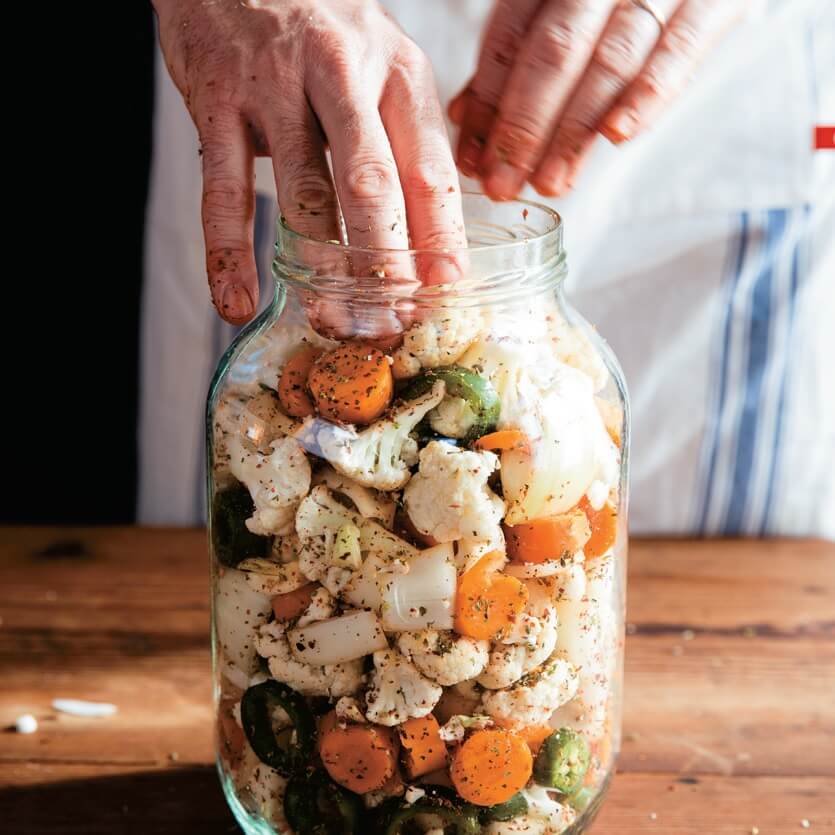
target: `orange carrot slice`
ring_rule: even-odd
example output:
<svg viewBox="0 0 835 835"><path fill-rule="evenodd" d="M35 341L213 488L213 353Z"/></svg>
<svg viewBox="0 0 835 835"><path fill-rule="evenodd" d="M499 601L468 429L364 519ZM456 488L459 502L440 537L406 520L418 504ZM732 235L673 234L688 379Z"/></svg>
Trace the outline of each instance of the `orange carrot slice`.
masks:
<svg viewBox="0 0 835 835"><path fill-rule="evenodd" d="M317 583L309 583L297 589L274 597L271 600L275 621L286 622L298 617L309 607L314 591L319 587Z"/></svg>
<svg viewBox="0 0 835 835"><path fill-rule="evenodd" d="M285 413L293 417L306 417L314 414L314 406L307 392L307 378L314 363L323 351L309 345L302 348L288 359L282 370L278 385L278 396Z"/></svg>
<svg viewBox="0 0 835 835"><path fill-rule="evenodd" d="M379 417L389 406L393 393L393 379L388 359L380 350L364 343L348 342L320 357L313 365L308 378L308 385L320 414L327 418L346 423L367 424Z"/></svg>
<svg viewBox="0 0 835 835"><path fill-rule="evenodd" d="M476 639L493 640L506 634L524 610L528 600L528 589L519 579L495 571L496 560L502 556L499 552L491 552L480 559L473 568L463 574L459 580L456 601L455 628L459 633Z"/></svg>
<svg viewBox="0 0 835 835"><path fill-rule="evenodd" d="M319 728L319 751L324 767L335 782L351 791L361 794L380 789L395 773L397 766L398 743L396 734L388 728L374 725L352 724L340 727L334 710L322 718Z"/></svg>
<svg viewBox="0 0 835 835"><path fill-rule="evenodd" d="M446 747L440 736L440 726L432 714L422 718L412 718L398 726L401 749L401 760L408 777L412 779L446 767L447 754Z"/></svg>
<svg viewBox="0 0 835 835"><path fill-rule="evenodd" d="M583 511L576 508L567 513L510 526L504 526L507 550L512 561L520 563L541 563L570 556L582 549L591 536L591 529L589 520Z"/></svg>
<svg viewBox="0 0 835 835"><path fill-rule="evenodd" d="M599 510L594 510L584 495L578 506L585 514L590 526L590 537L584 545L584 552L587 559L595 558L604 555L613 545L617 536L617 511L611 504L607 503Z"/></svg>
<svg viewBox="0 0 835 835"><path fill-rule="evenodd" d="M490 433L479 438L475 441L474 446L476 449L498 451L517 450L530 452L530 443L527 435L519 430L513 429L505 429Z"/></svg>
<svg viewBox="0 0 835 835"><path fill-rule="evenodd" d="M536 755L544 742L554 731L554 728L546 724L539 725L527 726L516 730L517 734L522 737L530 749L533 755Z"/></svg>
<svg viewBox="0 0 835 835"><path fill-rule="evenodd" d="M530 749L522 737L510 731L498 728L475 731L457 750L453 758L450 774L457 792L466 801L483 806L489 806L505 802L526 785L532 774L533 760Z"/></svg>

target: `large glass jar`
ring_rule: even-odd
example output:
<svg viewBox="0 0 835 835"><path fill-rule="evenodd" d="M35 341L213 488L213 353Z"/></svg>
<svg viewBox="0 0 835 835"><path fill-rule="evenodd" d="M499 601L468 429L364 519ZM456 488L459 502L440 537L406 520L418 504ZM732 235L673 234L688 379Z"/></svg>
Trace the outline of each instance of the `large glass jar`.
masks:
<svg viewBox="0 0 835 835"><path fill-rule="evenodd" d="M619 747L625 574L628 413L624 381L610 350L564 298L565 258L560 217L547 208L524 202L496 204L479 195L464 195L469 248L458 252L369 251L303 238L279 222L273 303L225 353L207 403L214 665L220 774L229 802L245 832L308 835L387 833L579 833L587 827L609 782Z"/></svg>

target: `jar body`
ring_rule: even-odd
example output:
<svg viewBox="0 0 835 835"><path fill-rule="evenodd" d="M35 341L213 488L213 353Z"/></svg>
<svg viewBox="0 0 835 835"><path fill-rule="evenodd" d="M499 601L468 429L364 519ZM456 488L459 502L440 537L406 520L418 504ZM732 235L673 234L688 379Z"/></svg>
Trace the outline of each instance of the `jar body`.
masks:
<svg viewBox="0 0 835 835"><path fill-rule="evenodd" d="M609 349L568 305L558 287L460 306L443 296L407 313L400 336L370 340L362 321L380 318L367 301L352 310L352 328L334 338L308 294L286 289L279 283L273 306L230 348L216 376L208 404L209 497L213 603L213 645L219 769L230 804L245 831L262 833L438 831L576 833L585 830L601 799L619 751L626 546L628 411L623 380Z"/></svg>

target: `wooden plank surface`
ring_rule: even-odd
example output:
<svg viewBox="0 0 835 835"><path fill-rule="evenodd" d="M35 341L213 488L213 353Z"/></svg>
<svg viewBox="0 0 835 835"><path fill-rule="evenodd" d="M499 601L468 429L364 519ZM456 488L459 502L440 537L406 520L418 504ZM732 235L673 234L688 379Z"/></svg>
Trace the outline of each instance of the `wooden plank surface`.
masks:
<svg viewBox="0 0 835 835"><path fill-rule="evenodd" d="M37 735L0 734L0 833L235 833L212 768L208 633L207 561L202 531L115 529L4 529L0 539L0 729L24 712L34 713L41 725ZM805 831L800 822L808 819L811 832L835 832L835 545L815 542L655 542L634 542L630 562L624 748L618 774L593 835L673 834L790 833ZM59 695L115 702L118 715L97 721L55 714L49 702Z"/></svg>

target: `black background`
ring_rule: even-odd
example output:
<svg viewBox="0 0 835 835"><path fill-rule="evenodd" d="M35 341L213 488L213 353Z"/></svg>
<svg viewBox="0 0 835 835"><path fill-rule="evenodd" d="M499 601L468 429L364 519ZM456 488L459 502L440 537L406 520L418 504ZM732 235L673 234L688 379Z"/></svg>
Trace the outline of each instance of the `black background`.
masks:
<svg viewBox="0 0 835 835"><path fill-rule="evenodd" d="M7 59L15 52L6 80L7 173L14 184L7 193L5 237L7 252L3 299L3 497L0 521L22 523L121 523L133 521L135 512L139 318L141 293L143 228L150 159L153 98L154 16L149 2L38 5L24 10L27 20L6 20Z"/></svg>

